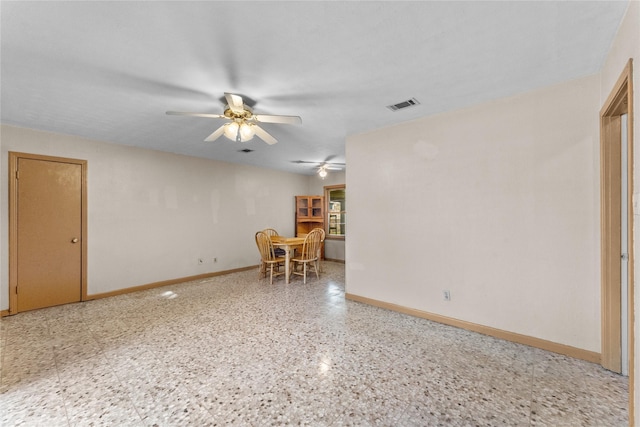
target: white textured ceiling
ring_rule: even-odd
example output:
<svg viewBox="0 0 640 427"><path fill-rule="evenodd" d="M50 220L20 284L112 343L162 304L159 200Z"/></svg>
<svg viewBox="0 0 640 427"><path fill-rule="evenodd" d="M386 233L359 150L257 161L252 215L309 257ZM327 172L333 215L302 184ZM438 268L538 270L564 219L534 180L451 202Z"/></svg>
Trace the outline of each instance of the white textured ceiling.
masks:
<svg viewBox="0 0 640 427"><path fill-rule="evenodd" d="M1 1L1 123L201 157L248 164L298 173L314 173L309 165L293 164L294 160L345 162L345 137L353 134L536 89L599 72L627 6L627 1L459 2L189 2L54 2ZM240 94L255 102L254 113L302 116L303 126L264 124L264 128L281 141L272 147L257 139L241 144L222 138L212 143L202 142L220 124L221 120L165 115L166 110L222 113L224 91ZM415 97L421 105L393 113L385 107ZM256 150L248 154L238 152L243 147Z"/></svg>

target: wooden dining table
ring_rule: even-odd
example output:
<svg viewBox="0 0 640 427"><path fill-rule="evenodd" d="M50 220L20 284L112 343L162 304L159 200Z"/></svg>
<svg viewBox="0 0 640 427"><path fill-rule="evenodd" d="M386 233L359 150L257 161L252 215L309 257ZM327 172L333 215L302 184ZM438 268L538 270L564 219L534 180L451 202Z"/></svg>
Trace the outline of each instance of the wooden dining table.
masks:
<svg viewBox="0 0 640 427"><path fill-rule="evenodd" d="M274 247L282 248L285 252L285 280L286 284L290 284L290 263L292 252L297 248L302 247L305 239L304 237L294 237L274 236L270 236Z"/></svg>

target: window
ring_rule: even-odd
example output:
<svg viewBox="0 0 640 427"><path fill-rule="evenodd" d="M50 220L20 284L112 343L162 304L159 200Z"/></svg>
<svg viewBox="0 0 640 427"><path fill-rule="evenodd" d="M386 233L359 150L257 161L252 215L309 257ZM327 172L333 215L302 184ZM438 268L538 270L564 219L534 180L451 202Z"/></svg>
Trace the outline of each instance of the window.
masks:
<svg viewBox="0 0 640 427"><path fill-rule="evenodd" d="M342 185L324 186L327 216L326 227L327 238L344 238L346 234L346 186Z"/></svg>

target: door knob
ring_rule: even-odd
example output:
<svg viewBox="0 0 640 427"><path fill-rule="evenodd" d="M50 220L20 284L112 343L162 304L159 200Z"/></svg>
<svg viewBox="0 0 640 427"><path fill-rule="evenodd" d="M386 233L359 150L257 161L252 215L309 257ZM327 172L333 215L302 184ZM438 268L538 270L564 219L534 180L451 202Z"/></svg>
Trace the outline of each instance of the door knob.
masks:
<svg viewBox="0 0 640 427"><path fill-rule="evenodd" d="M71 243L76 243L78 242L78 238L73 238L71 241Z"/></svg>

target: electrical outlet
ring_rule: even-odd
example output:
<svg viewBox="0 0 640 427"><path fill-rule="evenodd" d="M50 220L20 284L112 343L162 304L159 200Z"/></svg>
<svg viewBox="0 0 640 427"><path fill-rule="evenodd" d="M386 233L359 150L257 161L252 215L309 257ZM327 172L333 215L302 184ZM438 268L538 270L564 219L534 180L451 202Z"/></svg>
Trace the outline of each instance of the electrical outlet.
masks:
<svg viewBox="0 0 640 427"><path fill-rule="evenodd" d="M451 299L451 295L449 290L443 290L443 299L446 301L450 301Z"/></svg>
<svg viewBox="0 0 640 427"><path fill-rule="evenodd" d="M197 262L199 263L197 264L203 264L204 262L205 261L201 258L198 258Z"/></svg>

